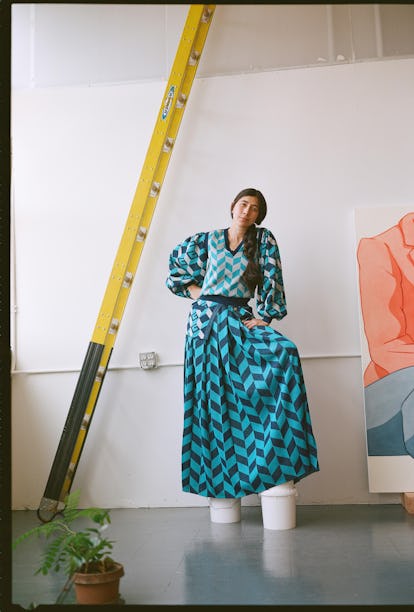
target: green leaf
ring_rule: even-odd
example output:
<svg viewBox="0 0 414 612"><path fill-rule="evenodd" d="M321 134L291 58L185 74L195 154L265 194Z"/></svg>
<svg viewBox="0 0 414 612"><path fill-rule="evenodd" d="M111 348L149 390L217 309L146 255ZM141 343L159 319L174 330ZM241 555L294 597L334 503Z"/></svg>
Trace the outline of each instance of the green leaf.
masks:
<svg viewBox="0 0 414 612"><path fill-rule="evenodd" d="M66 496L64 510L49 523L45 523L32 529L16 538L13 543L14 548L28 538L36 536L45 538L45 547L40 559L40 566L35 573L45 575L53 568L56 572L63 571L71 577L75 571L87 571L87 567L103 567L113 547L113 541L102 537L102 532L110 522L109 510L94 507L82 509L78 508L80 497L80 491L76 490ZM78 519L88 519L96 526L87 526L77 530L74 525Z"/></svg>

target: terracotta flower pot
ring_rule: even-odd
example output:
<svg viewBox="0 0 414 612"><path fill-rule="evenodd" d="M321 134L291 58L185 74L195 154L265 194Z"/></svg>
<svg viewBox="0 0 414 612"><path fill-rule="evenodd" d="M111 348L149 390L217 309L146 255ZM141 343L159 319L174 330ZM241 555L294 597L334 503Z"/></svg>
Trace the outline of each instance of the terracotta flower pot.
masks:
<svg viewBox="0 0 414 612"><path fill-rule="evenodd" d="M75 590L77 603L82 604L101 604L116 603L119 598L119 587L120 579L124 574L124 569L122 564L114 563L114 567L110 570L102 573L75 573L74 580Z"/></svg>

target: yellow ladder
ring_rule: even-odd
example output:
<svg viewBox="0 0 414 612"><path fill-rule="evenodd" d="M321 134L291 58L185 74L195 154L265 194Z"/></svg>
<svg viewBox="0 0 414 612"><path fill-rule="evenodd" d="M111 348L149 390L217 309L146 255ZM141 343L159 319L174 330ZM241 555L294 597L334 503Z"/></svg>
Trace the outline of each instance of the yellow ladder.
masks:
<svg viewBox="0 0 414 612"><path fill-rule="evenodd" d="M215 5L200 5L190 6L170 75L132 203L115 259L91 340L85 358L42 499L37 514L42 521L50 520L62 508L66 496L70 490L108 365L127 301L171 155L215 8Z"/></svg>

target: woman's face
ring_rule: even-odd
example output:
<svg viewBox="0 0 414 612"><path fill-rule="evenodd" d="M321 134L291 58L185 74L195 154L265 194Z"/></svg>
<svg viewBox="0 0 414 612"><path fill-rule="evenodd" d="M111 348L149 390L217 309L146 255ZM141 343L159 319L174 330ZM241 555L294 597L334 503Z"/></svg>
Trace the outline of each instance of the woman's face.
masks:
<svg viewBox="0 0 414 612"><path fill-rule="evenodd" d="M232 210L232 214L233 222L247 227L255 223L259 214L259 205L258 201L256 197L247 195L248 196L242 196L235 204Z"/></svg>

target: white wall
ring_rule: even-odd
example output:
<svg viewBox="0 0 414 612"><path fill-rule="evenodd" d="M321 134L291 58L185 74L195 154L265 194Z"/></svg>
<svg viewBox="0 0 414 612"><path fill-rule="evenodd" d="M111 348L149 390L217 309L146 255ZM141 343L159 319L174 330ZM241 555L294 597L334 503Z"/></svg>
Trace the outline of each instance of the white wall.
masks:
<svg viewBox="0 0 414 612"><path fill-rule="evenodd" d="M414 101L414 59L388 61L196 79L114 350L109 373L104 384L73 486L82 488L84 502L114 507L203 505L205 501L181 492L180 469L182 368L185 322L190 303L169 293L164 285L169 251L178 241L195 231L227 226L229 202L239 189L250 184L264 190L270 209L265 223L277 236L282 255L289 314L277 327L296 342L302 356L312 418L319 449L321 471L298 484L300 504L398 502L400 496L368 493L355 257L354 208L413 205L414 179L410 162L414 153L414 128L411 115ZM157 82L112 87L79 87L18 91L13 93L13 131L16 249L16 371L13 380L13 508L38 507L79 373L64 371L80 369L91 334L166 83ZM156 350L161 366L153 372L136 369L139 351ZM245 503L258 503L253 495Z"/></svg>
<svg viewBox="0 0 414 612"><path fill-rule="evenodd" d="M190 4L151 4L13 3L12 8L12 88L69 86L140 82L167 78ZM204 77L317 65L331 65L414 55L414 4L220 4L216 7L197 75Z"/></svg>

